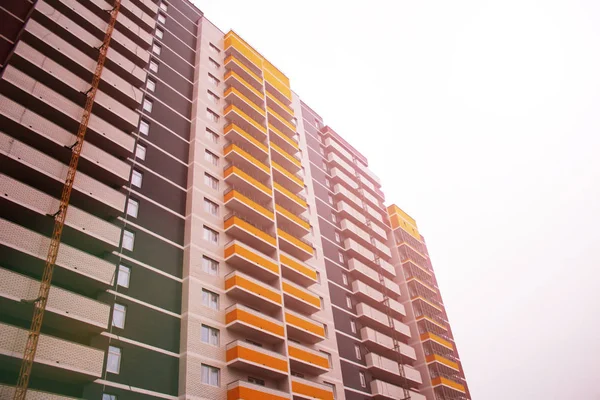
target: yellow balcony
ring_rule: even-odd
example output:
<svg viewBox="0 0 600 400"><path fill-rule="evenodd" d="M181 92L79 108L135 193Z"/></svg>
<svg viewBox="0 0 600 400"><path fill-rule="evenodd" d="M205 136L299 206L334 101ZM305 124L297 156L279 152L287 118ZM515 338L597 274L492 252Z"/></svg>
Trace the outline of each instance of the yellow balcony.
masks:
<svg viewBox="0 0 600 400"><path fill-rule="evenodd" d="M314 344L324 340L325 338L325 332L324 325L307 317L289 310L285 310L285 319L289 338L306 343Z"/></svg>
<svg viewBox="0 0 600 400"><path fill-rule="evenodd" d="M263 67L263 57L253 48L238 35L234 31L229 31L224 37L224 49L226 54L235 54L251 68L259 73Z"/></svg>
<svg viewBox="0 0 600 400"><path fill-rule="evenodd" d="M276 182L274 182L273 186L275 190L275 197L276 203L281 204L285 208L293 212L300 213L306 211L307 207L307 203L305 198L299 194L295 194L291 192Z"/></svg>
<svg viewBox="0 0 600 400"><path fill-rule="evenodd" d="M237 300L241 303L249 306L253 308L259 309L271 312L281 308L282 302L282 296L279 290L247 275L238 271L234 271L225 277L225 286L226 294Z"/></svg>
<svg viewBox="0 0 600 400"><path fill-rule="evenodd" d="M263 181L268 179L270 175L269 167L246 151L237 145L233 144L230 144L224 147L224 155L228 162L241 168L260 181Z"/></svg>
<svg viewBox="0 0 600 400"><path fill-rule="evenodd" d="M224 168L224 178L226 182L233 187L236 187L250 195L259 202L266 202L270 200L272 195L271 189L248 174L239 167L233 165L229 165Z"/></svg>
<svg viewBox="0 0 600 400"><path fill-rule="evenodd" d="M227 208L234 211L242 217L251 222L264 226L271 226L274 222L274 214L270 207L270 201L264 206L249 198L235 189L230 189L224 193L224 203Z"/></svg>
<svg viewBox="0 0 600 400"><path fill-rule="evenodd" d="M262 124L264 123L266 116L264 109L242 93L233 87L229 87L224 94L225 99L228 103L236 106L256 121Z"/></svg>
<svg viewBox="0 0 600 400"><path fill-rule="evenodd" d="M261 228L245 220L239 215L232 213L224 218L224 225L225 233L233 238L237 239L250 246L264 253L273 252L276 248L276 238L266 232Z"/></svg>
<svg viewBox="0 0 600 400"><path fill-rule="evenodd" d="M428 329L429 330L435 333L440 334L444 334L448 331L445 325L435 320L431 317L426 315L420 315L415 318L417 322L421 321L425 322Z"/></svg>
<svg viewBox="0 0 600 400"><path fill-rule="evenodd" d="M295 125L280 115L276 113L273 109L267 106L267 110L269 115L269 123L273 125L283 133L289 137L293 137L296 133L296 129Z"/></svg>
<svg viewBox="0 0 600 400"><path fill-rule="evenodd" d="M245 149L250 154L255 157L264 158L268 155L268 147L263 143L246 132L240 127L232 123L225 127L224 131L224 135L227 140Z"/></svg>
<svg viewBox="0 0 600 400"><path fill-rule="evenodd" d="M237 340L226 345L226 358L227 366L255 374L260 375L265 375L280 379L288 375L288 365L286 357L280 354L243 341Z"/></svg>
<svg viewBox="0 0 600 400"><path fill-rule="evenodd" d="M327 355L296 343L292 342L288 342L288 355L291 369L298 372L313 375L320 375L329 371L330 366Z"/></svg>
<svg viewBox="0 0 600 400"><path fill-rule="evenodd" d="M427 290L430 295L434 296L438 294L437 290L431 286L429 284L418 278L413 276L408 276L406 280L410 288L410 285L414 285L426 290Z"/></svg>
<svg viewBox="0 0 600 400"><path fill-rule="evenodd" d="M286 307L304 314L313 314L321 309L321 302L319 296L318 296L307 289L303 287L286 280L282 280L282 286L285 305Z"/></svg>
<svg viewBox="0 0 600 400"><path fill-rule="evenodd" d="M290 86L282 81L271 71L266 68L263 72L267 86L265 84L266 90L270 92L281 101L288 104L291 103L292 96Z"/></svg>
<svg viewBox="0 0 600 400"><path fill-rule="evenodd" d="M244 336L255 340L259 342L273 343L285 340L285 330L282 322L268 316L257 311L239 304L235 304L227 308L225 318L226 325L229 330L239 333Z"/></svg>
<svg viewBox="0 0 600 400"><path fill-rule="evenodd" d="M290 191L294 193L297 193L304 189L304 183L303 179L292 173L288 171L274 161L272 161L273 172L273 176L276 181Z"/></svg>
<svg viewBox="0 0 600 400"><path fill-rule="evenodd" d="M301 160L298 156L291 154L284 150L272 141L270 143L271 150L271 154L273 161L279 164L285 168L293 173L299 172L302 168Z"/></svg>
<svg viewBox="0 0 600 400"><path fill-rule="evenodd" d="M231 55L225 58L225 68L229 71L233 71L241 77L253 87L257 90L261 92L263 85L263 80L261 76L251 69L240 60L240 57L236 57L235 55Z"/></svg>
<svg viewBox="0 0 600 400"><path fill-rule="evenodd" d="M269 139L274 142L283 149L289 153L294 154L299 151L299 144L294 139L287 136L274 126L272 124L268 124L269 132Z"/></svg>
<svg viewBox="0 0 600 400"><path fill-rule="evenodd" d="M287 105L282 102L276 97L274 95L267 91L266 94L267 101L267 105L280 115L287 120L292 120L294 117L294 111Z"/></svg>
<svg viewBox="0 0 600 400"><path fill-rule="evenodd" d="M314 250L310 243L309 243L303 239L295 237L291 234L286 232L279 228L278 229L279 245L280 249L289 254L300 260L305 261L313 256Z"/></svg>
<svg viewBox="0 0 600 400"><path fill-rule="evenodd" d="M437 362L457 371L460 371L459 364L445 357L441 356L437 354L431 354L426 356L426 362L429 363Z"/></svg>
<svg viewBox="0 0 600 400"><path fill-rule="evenodd" d="M239 108L234 105L230 105L225 108L224 113L225 118L230 122L235 124L241 127L245 131L260 141L263 141L267 132L266 128L260 123L248 115Z"/></svg>
<svg viewBox="0 0 600 400"><path fill-rule="evenodd" d="M279 277L279 273L280 269L278 264L273 259L242 243L237 241L233 241L225 245L224 252L224 257L227 264L256 278L266 282L272 281Z"/></svg>
<svg viewBox="0 0 600 400"><path fill-rule="evenodd" d="M310 224L306 218L300 215L295 214L287 210L277 203L275 207L278 215L278 226L280 226L289 232L299 236L304 236L310 233Z"/></svg>
<svg viewBox="0 0 600 400"><path fill-rule="evenodd" d="M317 273L316 269L292 258L292 257L280 252L279 258L282 269L282 273L283 277L303 286L308 286L317 283Z"/></svg>
<svg viewBox="0 0 600 400"><path fill-rule="evenodd" d="M298 377L292 375L291 380L292 393L295 399L309 399L332 400L335 398L332 387Z"/></svg>
<svg viewBox="0 0 600 400"><path fill-rule="evenodd" d="M436 310L441 313L443 311L440 305L436 304L432 301L422 296L413 296L415 297L411 297L411 301L416 302L420 302L424 303L435 310Z"/></svg>
<svg viewBox="0 0 600 400"><path fill-rule="evenodd" d="M462 393L466 393L465 389L463 385L447 378L443 377L440 376L433 379L432 380L432 386L434 387L439 386L441 385L455 390Z"/></svg>
<svg viewBox="0 0 600 400"><path fill-rule="evenodd" d="M260 385L241 380L240 380L227 384L227 400L246 400L250 399L273 400L289 400L290 397L289 393L273 389Z"/></svg>
<svg viewBox="0 0 600 400"><path fill-rule="evenodd" d="M426 342L424 341L430 340L442 346L448 348L446 349L454 350L454 348L453 344L449 341L433 333L429 332L422 334L420 336L421 341Z"/></svg>
<svg viewBox="0 0 600 400"><path fill-rule="evenodd" d="M264 97L262 91L258 90L238 74L232 70L226 73L224 77L225 84L238 90L251 100L262 108L264 107Z"/></svg>

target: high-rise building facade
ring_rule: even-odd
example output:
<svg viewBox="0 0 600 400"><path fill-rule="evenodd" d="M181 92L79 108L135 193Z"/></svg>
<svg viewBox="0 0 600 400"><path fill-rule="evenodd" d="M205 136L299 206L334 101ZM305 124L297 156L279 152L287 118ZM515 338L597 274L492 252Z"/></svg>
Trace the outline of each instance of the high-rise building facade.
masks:
<svg viewBox="0 0 600 400"><path fill-rule="evenodd" d="M404 398L433 400L437 378L445 388L455 374L422 369L432 353L422 337L394 238L379 179L368 169L368 161L293 93L288 78L235 32L221 32L188 0L122 0L87 131L64 228L28 393L31 399L395 399ZM0 39L0 279L0 399L12 398L57 210L86 97L115 0L0 0L3 24Z"/></svg>

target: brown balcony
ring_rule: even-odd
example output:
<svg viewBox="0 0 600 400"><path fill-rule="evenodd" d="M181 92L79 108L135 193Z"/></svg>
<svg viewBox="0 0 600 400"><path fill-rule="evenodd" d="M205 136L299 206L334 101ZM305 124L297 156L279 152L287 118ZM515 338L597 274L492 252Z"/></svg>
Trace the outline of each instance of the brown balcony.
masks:
<svg viewBox="0 0 600 400"><path fill-rule="evenodd" d="M272 197L272 193L271 188L264 183L260 182L248 174L248 173L238 166L234 165L227 165L224 169L224 176L225 182L233 187L237 187L245 193L249 195L257 201L262 203L269 201Z"/></svg>
<svg viewBox="0 0 600 400"><path fill-rule="evenodd" d="M240 127L245 131L261 142L265 140L267 132L265 127L262 124L251 117L235 105L230 105L225 108L223 113L225 117L229 122L234 124Z"/></svg>
<svg viewBox="0 0 600 400"><path fill-rule="evenodd" d="M226 345L226 356L227 366L233 368L259 375L266 375L276 379L285 378L288 374L288 363L286 357L280 354L240 340L237 340Z"/></svg>
<svg viewBox="0 0 600 400"><path fill-rule="evenodd" d="M271 124L281 132L285 134L286 136L291 137L295 136L296 131L296 127L288 120L280 115L274 110L267 105L267 109L269 117L269 123Z"/></svg>
<svg viewBox="0 0 600 400"><path fill-rule="evenodd" d="M242 61L246 67L252 70L254 74L261 74L263 66L263 60L262 56L233 31L229 31L225 36L224 41L224 49L226 54L235 56L237 59Z"/></svg>
<svg viewBox="0 0 600 400"><path fill-rule="evenodd" d="M330 370L329 360L327 355L304 346L293 342L288 342L288 352L290 367L292 370L314 376L324 374Z"/></svg>
<svg viewBox="0 0 600 400"><path fill-rule="evenodd" d="M313 314L321 309L321 302L319 296L318 296L307 289L303 287L286 280L282 280L282 286L284 297L286 307L305 314Z"/></svg>
<svg viewBox="0 0 600 400"><path fill-rule="evenodd" d="M292 393L295 400L306 399L334 400L335 396L332 387L295 376L291 376L291 381Z"/></svg>
<svg viewBox="0 0 600 400"><path fill-rule="evenodd" d="M280 184L288 190L294 193L298 193L304 189L304 182L302 178L295 174L287 170L278 164L274 161L272 161L273 172L273 176L276 182Z"/></svg>
<svg viewBox="0 0 600 400"><path fill-rule="evenodd" d="M255 90L261 91L263 86L263 81L262 77L258 75L255 71L253 71L246 65L241 61L240 62L241 57L237 57L233 55L229 55L225 60L225 67L228 71L232 71L239 75L243 80L251 85Z"/></svg>
<svg viewBox="0 0 600 400"><path fill-rule="evenodd" d="M297 237L279 228L277 230L279 241L279 245L280 249L289 254L300 260L305 261L312 258L314 250L311 244L305 240Z"/></svg>
<svg viewBox="0 0 600 400"><path fill-rule="evenodd" d="M266 229L250 222L241 215L236 213L229 213L224 219L224 227L225 233L233 238L237 239L250 246L264 253L268 253L274 251L277 245L277 242L274 236L266 232Z"/></svg>
<svg viewBox="0 0 600 400"><path fill-rule="evenodd" d="M243 304L253 308L264 310L270 312L280 309L282 305L282 296L279 290L247 275L238 271L235 271L228 274L225 278L225 286L226 294Z"/></svg>
<svg viewBox="0 0 600 400"><path fill-rule="evenodd" d="M261 253L255 249L238 241L233 241L225 245L224 252L225 262L230 265L243 272L260 280L267 282L271 282L279 277L279 265L271 258Z"/></svg>
<svg viewBox="0 0 600 400"><path fill-rule="evenodd" d="M303 315L299 314L288 309L285 312L285 318L287 327L287 331L289 338L300 341L304 343L309 343L314 344L324 340L325 338L325 329L323 324Z"/></svg>
<svg viewBox="0 0 600 400"><path fill-rule="evenodd" d="M274 110L276 113L288 121L292 120L294 117L294 112L291 108L276 97L268 91L266 92L267 102L267 106Z"/></svg>
<svg viewBox="0 0 600 400"><path fill-rule="evenodd" d="M226 309L225 321L229 330L239 333L245 337L251 338L259 342L271 343L280 342L285 340L285 333L283 323L262 313L239 304L235 304Z"/></svg>
<svg viewBox="0 0 600 400"><path fill-rule="evenodd" d="M240 380L227 384L227 400L245 400L249 399L282 400L290 400L290 395L288 393L245 381Z"/></svg>
<svg viewBox="0 0 600 400"><path fill-rule="evenodd" d="M270 169L265 163L257 159L243 148L235 144L230 144L225 146L223 150L226 160L230 163L239 167L248 172L249 175L254 177L260 181L266 181L270 176Z"/></svg>
<svg viewBox="0 0 600 400"><path fill-rule="evenodd" d="M317 283L317 273L316 269L292 258L292 257L280 252L280 262L282 269L282 273L283 277L302 286L308 286Z"/></svg>

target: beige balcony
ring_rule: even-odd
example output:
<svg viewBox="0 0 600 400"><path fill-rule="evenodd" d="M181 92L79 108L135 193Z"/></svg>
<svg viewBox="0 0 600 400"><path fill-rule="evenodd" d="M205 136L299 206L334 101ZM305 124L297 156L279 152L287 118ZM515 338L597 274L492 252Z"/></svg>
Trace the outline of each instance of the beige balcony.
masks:
<svg viewBox="0 0 600 400"><path fill-rule="evenodd" d="M398 386L376 379L371 381L370 386L372 398L376 400L395 400L407 398L402 387ZM408 390L408 394L411 400L428 400L425 396L419 393L412 390Z"/></svg>
<svg viewBox="0 0 600 400"><path fill-rule="evenodd" d="M371 237L365 230L356 225L348 219L345 218L340 221L340 228L346 237L352 238L364 246L372 247Z"/></svg>
<svg viewBox="0 0 600 400"><path fill-rule="evenodd" d="M263 95L261 91L257 89L239 74L233 70L231 70L226 73L224 77L226 85L236 89L250 100L262 108L264 107L264 99Z"/></svg>
<svg viewBox="0 0 600 400"><path fill-rule="evenodd" d="M282 286L286 308L289 308L305 314L313 314L321 309L321 302L319 296L307 289L303 287L286 280L282 280Z"/></svg>
<svg viewBox="0 0 600 400"><path fill-rule="evenodd" d="M353 156L341 145L328 136L323 141L324 146L328 151L332 151L336 153L344 159L348 164L353 165Z"/></svg>
<svg viewBox="0 0 600 400"><path fill-rule="evenodd" d="M104 351L47 335L42 334L39 338L33 370L33 376L45 377L51 375L61 380L78 381L89 381L101 378L104 359ZM16 373L20 367L28 337L28 330L5 324L0 322L0 363L6 369L12 370Z"/></svg>
<svg viewBox="0 0 600 400"><path fill-rule="evenodd" d="M243 58L236 55L229 55L225 60L225 68L229 71L233 71L252 87L258 91L263 91L263 79L256 70L251 70L246 64L240 60Z"/></svg>
<svg viewBox="0 0 600 400"><path fill-rule="evenodd" d="M282 276L287 279L300 285L306 287L311 285L317 283L317 272L315 268L306 264L287 255L280 251L280 262L282 269Z"/></svg>
<svg viewBox="0 0 600 400"><path fill-rule="evenodd" d="M264 124L266 117L266 112L260 105L256 103L234 87L229 87L224 94L225 99L228 103L237 107L253 119L261 124Z"/></svg>
<svg viewBox="0 0 600 400"><path fill-rule="evenodd" d="M370 263L375 260L375 256L373 252L368 249L364 246L360 244L353 239L347 237L344 241L344 246L347 252L348 257L357 259L364 263Z"/></svg>
<svg viewBox="0 0 600 400"><path fill-rule="evenodd" d="M394 318L391 318L391 325L386 314L364 303L358 303L356 309L358 318L364 325L380 330L385 333L390 332L393 330L399 334L404 338L407 339L411 337L410 328L405 324Z"/></svg>
<svg viewBox="0 0 600 400"><path fill-rule="evenodd" d="M255 249L238 241L233 241L225 245L224 250L224 257L227 264L249 275L266 282L270 282L278 278L280 269L276 261Z"/></svg>
<svg viewBox="0 0 600 400"><path fill-rule="evenodd" d="M224 169L224 178L226 183L243 191L258 202L268 202L272 197L272 192L270 187L252 177L245 171L239 167L234 165L227 165Z"/></svg>
<svg viewBox="0 0 600 400"><path fill-rule="evenodd" d="M282 205L286 209L295 213L299 214L305 212L307 208L307 203L305 197L299 194L295 194L291 192L276 182L274 182L273 186L275 190L275 199L276 203Z"/></svg>
<svg viewBox="0 0 600 400"><path fill-rule="evenodd" d="M286 135L274 126L271 124L268 125L269 133L269 139L282 149L291 154L296 154L299 150L299 146L296 140Z"/></svg>
<svg viewBox="0 0 600 400"><path fill-rule="evenodd" d="M339 168L335 167L331 167L329 172L330 174L332 183L339 183L343 185L347 188L358 193L358 185L354 177L344 172Z"/></svg>
<svg viewBox="0 0 600 400"><path fill-rule="evenodd" d="M327 155L327 159L329 162L331 167L337 167L341 169L344 173L350 177L355 177L356 172L352 164L345 161L335 153L330 153Z"/></svg>
<svg viewBox="0 0 600 400"><path fill-rule="evenodd" d="M288 365L287 358L280 354L240 340L237 340L226 345L226 356L227 366L233 368L245 371L253 374L270 376L275 379L281 379L288 375Z"/></svg>
<svg viewBox="0 0 600 400"><path fill-rule="evenodd" d="M250 222L262 226L267 227L274 224L274 214L268 201L263 205L251 199L237 190L233 189L228 189L224 194L224 203L227 208L235 212Z"/></svg>
<svg viewBox="0 0 600 400"><path fill-rule="evenodd" d="M314 250L310 243L302 238L296 237L290 233L286 232L279 228L277 230L279 241L279 245L280 249L289 254L300 260L305 261L312 258Z"/></svg>
<svg viewBox="0 0 600 400"><path fill-rule="evenodd" d="M383 303L384 297L382 293L378 290L358 280L352 281L352 291L358 301L369 303L372 305L378 305Z"/></svg>
<svg viewBox="0 0 600 400"><path fill-rule="evenodd" d="M356 279L358 279L376 288L381 291L384 291L379 278L379 273L371 267L368 266L355 259L350 259L348 263L350 274ZM383 279L385 287L388 289L388 293L400 293L400 289L398 285L388 278L384 276Z"/></svg>
<svg viewBox="0 0 600 400"><path fill-rule="evenodd" d="M267 399L270 400L290 400L290 395L289 393L277 390L260 385L241 380L240 380L227 384L227 400Z"/></svg>
<svg viewBox="0 0 600 400"><path fill-rule="evenodd" d="M277 289L247 275L238 271L233 271L225 277L225 286L226 294L232 298L245 305L268 312L272 312L282 307L282 297L281 292Z"/></svg>
<svg viewBox="0 0 600 400"><path fill-rule="evenodd" d="M292 392L294 400L306 399L309 400L317 399L324 400L334 400L335 396L332 387L295 376L291 376L291 382Z"/></svg>
<svg viewBox="0 0 600 400"><path fill-rule="evenodd" d="M348 219L354 223L360 226L364 229L369 229L369 224L364 214L350 203L343 200L337 201L337 209L339 217L343 219Z"/></svg>
<svg viewBox="0 0 600 400"><path fill-rule="evenodd" d="M362 201L359 197L349 190L344 186L338 183L333 185L333 191L335 196L337 200L344 200L348 202L355 210L362 210Z"/></svg>
<svg viewBox="0 0 600 400"><path fill-rule="evenodd" d="M296 236L301 237L305 236L309 234L311 226L307 218L301 215L298 215L289 211L282 206L276 203L275 208L278 216L277 219L278 226L282 227L285 231L290 233Z"/></svg>
<svg viewBox="0 0 600 400"><path fill-rule="evenodd" d="M269 343L282 342L285 338L285 332L283 323L262 313L239 304L235 304L226 309L225 321L228 329L239 333L245 337L251 338L259 342Z"/></svg>
<svg viewBox="0 0 600 400"><path fill-rule="evenodd" d="M300 171L302 168L301 160L297 155L290 153L283 149L273 142L270 143L271 151L271 156L274 162L280 165L290 172L294 174Z"/></svg>
<svg viewBox="0 0 600 400"><path fill-rule="evenodd" d="M400 367L397 359L392 360L379 355L375 353L368 353L365 357L366 365L372 375L376 379L381 379L394 384L403 384L405 380L412 386L415 387L422 383L422 379L419 371L407 365L402 365L402 370Z"/></svg>
<svg viewBox="0 0 600 400"><path fill-rule="evenodd" d="M82 333L97 333L108 328L110 306L95 300L66 290L55 286L51 286L46 307L46 313L44 319L44 325L66 331ZM4 314L26 319L30 318L32 306L22 302L37 299L40 286L40 282L27 276L0 267L0 308Z"/></svg>
<svg viewBox="0 0 600 400"><path fill-rule="evenodd" d="M267 131L263 124L257 121L251 117L238 107L234 105L230 105L225 108L223 113L225 117L229 122L234 124L242 128L246 132L258 140L262 142L266 139Z"/></svg>
<svg viewBox="0 0 600 400"><path fill-rule="evenodd" d="M368 350L382 355L391 359L396 359L397 355L394 346L393 338L369 327L362 327L360 331L360 335L363 343ZM413 362L417 360L416 353L412 347L402 342L398 342L400 353L404 362Z"/></svg>
<svg viewBox="0 0 600 400"><path fill-rule="evenodd" d="M288 352L290 367L292 370L314 376L323 374L329 371L330 368L328 356L325 354L311 349L302 345L292 342L288 342Z"/></svg>
<svg viewBox="0 0 600 400"><path fill-rule="evenodd" d="M308 317L287 309L285 312L285 318L287 327L287 331L289 338L305 343L315 344L325 339L325 329L323 324Z"/></svg>
<svg viewBox="0 0 600 400"><path fill-rule="evenodd" d="M225 158L228 162L239 167L245 171L251 176L260 181L268 180L270 176L270 169L264 162L256 158L243 148L235 144L230 144L225 146L223 150Z"/></svg>
<svg viewBox="0 0 600 400"><path fill-rule="evenodd" d="M156 24L156 20L152 14L152 16L147 13L140 8L130 0L122 0L121 5L120 12L124 13L133 21L145 30L151 33L154 29Z"/></svg>
<svg viewBox="0 0 600 400"><path fill-rule="evenodd" d="M373 173L370 169L361 163L360 162L356 164L361 173L367 178L371 180L376 186L381 186L381 181L377 175Z"/></svg>
<svg viewBox="0 0 600 400"><path fill-rule="evenodd" d="M233 123L228 125L224 129L224 137L231 143L236 145L254 157L260 159L265 159L268 155L268 148L265 143L258 140Z"/></svg>
<svg viewBox="0 0 600 400"><path fill-rule="evenodd" d="M304 180L297 175L287 170L278 164L274 161L272 161L273 173L274 180L288 190L294 193L298 193L304 189Z"/></svg>
<svg viewBox="0 0 600 400"><path fill-rule="evenodd" d="M238 213L231 213L224 218L224 227L225 233L231 237L240 241L264 253L275 251L277 244L276 238L265 231L265 228L250 222Z"/></svg>

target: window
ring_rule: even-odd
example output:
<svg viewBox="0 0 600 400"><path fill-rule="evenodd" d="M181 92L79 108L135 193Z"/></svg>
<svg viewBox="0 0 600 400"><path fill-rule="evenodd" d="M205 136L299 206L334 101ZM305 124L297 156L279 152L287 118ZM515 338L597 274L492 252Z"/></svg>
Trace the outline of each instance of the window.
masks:
<svg viewBox="0 0 600 400"><path fill-rule="evenodd" d="M323 297L319 296L320 304L321 311L322 310L324 310L324 301Z"/></svg>
<svg viewBox="0 0 600 400"><path fill-rule="evenodd" d="M219 330L217 329L203 324L201 328L201 341L208 344L215 346L219 346Z"/></svg>
<svg viewBox="0 0 600 400"><path fill-rule="evenodd" d="M327 178L325 178L325 183L326 187L331 188L331 183L329 179Z"/></svg>
<svg viewBox="0 0 600 400"><path fill-rule="evenodd" d="M204 306L214 310L218 310L219 308L219 295L213 292L209 291L205 289L202 289L202 302Z"/></svg>
<svg viewBox="0 0 600 400"><path fill-rule="evenodd" d="M162 29L158 28L157 28L155 32L157 38L158 37L159 39L163 39L164 35L164 31Z"/></svg>
<svg viewBox="0 0 600 400"><path fill-rule="evenodd" d="M341 238L338 232L334 232L335 240L335 241L339 243L341 242Z"/></svg>
<svg viewBox="0 0 600 400"><path fill-rule="evenodd" d="M113 309L113 311L112 326L123 329L125 325L126 310L126 306L116 303L115 302Z"/></svg>
<svg viewBox="0 0 600 400"><path fill-rule="evenodd" d="M328 195L328 201L330 205L333 205L334 204L334 200L332 196L330 195Z"/></svg>
<svg viewBox="0 0 600 400"><path fill-rule="evenodd" d="M316 276L318 284L319 283L321 283L321 275L319 271L316 271Z"/></svg>
<svg viewBox="0 0 600 400"><path fill-rule="evenodd" d="M122 246L123 248L128 250L133 251L135 238L135 234L132 232L124 229L123 233Z"/></svg>
<svg viewBox="0 0 600 400"><path fill-rule="evenodd" d="M208 257L204 256L203 257L203 272L204 272L211 275L216 275L218 274L218 270L219 264L218 262Z"/></svg>
<svg viewBox="0 0 600 400"><path fill-rule="evenodd" d="M202 363L201 368L201 380L203 384L214 386L219 386L219 369Z"/></svg>
<svg viewBox="0 0 600 400"><path fill-rule="evenodd" d="M156 83L155 81L151 79L147 79L146 86L146 88L150 91L154 92L156 88Z"/></svg>
<svg viewBox="0 0 600 400"><path fill-rule="evenodd" d="M292 124L297 127L298 122L297 118L294 117L292 120Z"/></svg>
<svg viewBox="0 0 600 400"><path fill-rule="evenodd" d="M206 115L209 120L216 123L217 122L219 121L219 115L214 112L208 109L205 111L207 112Z"/></svg>
<svg viewBox="0 0 600 400"><path fill-rule="evenodd" d="M142 178L142 173L136 170L133 170L132 173L131 181L132 185L136 186L141 188L143 177Z"/></svg>
<svg viewBox="0 0 600 400"><path fill-rule="evenodd" d="M153 43L152 48L152 52L156 54L156 55L160 55L162 50L161 46L155 43Z"/></svg>
<svg viewBox="0 0 600 400"><path fill-rule="evenodd" d="M218 54L219 52L220 54L220 49L218 47L211 43L209 43L209 47L211 51Z"/></svg>
<svg viewBox="0 0 600 400"><path fill-rule="evenodd" d="M117 400L117 396L115 395L114 395L103 393L102 398L102 400Z"/></svg>
<svg viewBox="0 0 600 400"><path fill-rule="evenodd" d="M123 265L119 265L117 280L117 284L120 286L128 288L130 279L131 270L130 268Z"/></svg>
<svg viewBox="0 0 600 400"><path fill-rule="evenodd" d="M217 216L218 214L219 207L217 204L210 200L206 198L204 198L204 210L212 215Z"/></svg>
<svg viewBox="0 0 600 400"><path fill-rule="evenodd" d="M343 273L342 274L342 281L344 285L348 285L348 278L347 274Z"/></svg>
<svg viewBox="0 0 600 400"><path fill-rule="evenodd" d="M157 18L159 23L164 24L166 23L166 16L164 14L160 13L158 13L158 18Z"/></svg>
<svg viewBox="0 0 600 400"><path fill-rule="evenodd" d="M131 198L128 199L127 208L127 215L137 218L139 209L139 203L138 201Z"/></svg>
<svg viewBox="0 0 600 400"><path fill-rule="evenodd" d="M357 329L356 322L354 320L350 320L350 326L352 333L357 333Z"/></svg>
<svg viewBox="0 0 600 400"><path fill-rule="evenodd" d="M209 76L209 80L213 85L218 86L220 82L216 77L209 73L208 76Z"/></svg>
<svg viewBox="0 0 600 400"><path fill-rule="evenodd" d="M160 5L161 10L165 11L166 13L168 9L168 5L166 3L162 2L161 1Z"/></svg>
<svg viewBox="0 0 600 400"><path fill-rule="evenodd" d="M216 62L216 61L211 58L209 58L209 64L210 64L212 68L217 69L221 66Z"/></svg>
<svg viewBox="0 0 600 400"><path fill-rule="evenodd" d="M156 61L152 60L151 60L149 64L149 67L150 71L155 72L153 73L158 73L158 63Z"/></svg>
<svg viewBox="0 0 600 400"><path fill-rule="evenodd" d="M218 104L219 101L219 97L210 91L207 91L207 94L210 101L215 104Z"/></svg>
<svg viewBox="0 0 600 400"><path fill-rule="evenodd" d="M206 136L210 141L214 143L218 143L219 141L219 135L211 130L210 129L206 129Z"/></svg>
<svg viewBox="0 0 600 400"><path fill-rule="evenodd" d="M337 218L335 214L331 214L331 216L332 222L337 223Z"/></svg>
<svg viewBox="0 0 600 400"><path fill-rule="evenodd" d="M146 150L147 150L145 146L137 143L135 153L136 158L140 159L141 160L145 160L146 154Z"/></svg>
<svg viewBox="0 0 600 400"><path fill-rule="evenodd" d="M352 300L350 296L346 296L346 302L347 308L352 308Z"/></svg>
<svg viewBox="0 0 600 400"><path fill-rule="evenodd" d="M344 263L344 255L340 250L338 253L338 259L340 263Z"/></svg>
<svg viewBox="0 0 600 400"><path fill-rule="evenodd" d="M206 173L205 172L204 178L204 182L205 184L213 189L218 190L218 186L219 182L218 179Z"/></svg>
<svg viewBox="0 0 600 400"><path fill-rule="evenodd" d="M363 372L359 372L359 375L360 383L362 387L366 387L366 378L364 373Z"/></svg>
<svg viewBox="0 0 600 400"><path fill-rule="evenodd" d="M332 367L332 359L331 354L320 350L320 354L321 353L327 357L328 361L328 368L331 369Z"/></svg>
<svg viewBox="0 0 600 400"><path fill-rule="evenodd" d="M140 120L139 131L141 133L145 135L148 135L149 133L149 128L150 126L148 122L144 120Z"/></svg>
<svg viewBox="0 0 600 400"><path fill-rule="evenodd" d="M264 380L248 376L248 382L261 386L265 386L265 382Z"/></svg>
<svg viewBox="0 0 600 400"><path fill-rule="evenodd" d="M355 347L355 355L358 360L362 359L362 355L361 353L360 346L355 344L354 349Z"/></svg>
<svg viewBox="0 0 600 400"><path fill-rule="evenodd" d="M321 128L321 122L319 120L315 119L315 123L314 121L316 127L319 129Z"/></svg>
<svg viewBox="0 0 600 400"><path fill-rule="evenodd" d="M329 336L328 325L325 324L323 325L324 329L324 333L326 338L330 337Z"/></svg>
<svg viewBox="0 0 600 400"><path fill-rule="evenodd" d="M144 99L143 104L143 110L148 111L146 112L151 112L153 108L153 103L152 101L148 99Z"/></svg>
<svg viewBox="0 0 600 400"><path fill-rule="evenodd" d="M218 242L218 233L212 229L208 228L209 227L204 226L204 240L208 241L212 243L217 244Z"/></svg>
<svg viewBox="0 0 600 400"><path fill-rule="evenodd" d="M107 372L118 374L120 369L121 353L121 349L113 346L109 346L109 349L107 359L107 364L106 368Z"/></svg>
<svg viewBox="0 0 600 400"><path fill-rule="evenodd" d="M319 148L320 154L323 156L325 156L325 152L324 148L320 147Z"/></svg>
<svg viewBox="0 0 600 400"><path fill-rule="evenodd" d="M218 166L219 161L219 157L207 150L205 150L205 160L209 162L213 165L216 166Z"/></svg>

